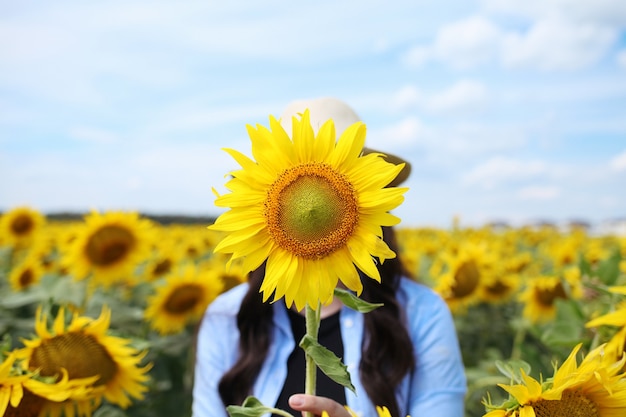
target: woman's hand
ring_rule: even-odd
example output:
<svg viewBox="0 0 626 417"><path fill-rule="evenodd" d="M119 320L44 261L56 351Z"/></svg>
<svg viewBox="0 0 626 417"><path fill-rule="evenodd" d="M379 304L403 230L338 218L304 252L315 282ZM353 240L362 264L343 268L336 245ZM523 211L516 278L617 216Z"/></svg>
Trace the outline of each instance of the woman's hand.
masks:
<svg viewBox="0 0 626 417"><path fill-rule="evenodd" d="M321 416L323 411L326 411L329 417L353 417L344 406L328 398L303 394L294 394L289 399L289 406L295 410L306 412L311 412L317 416Z"/></svg>

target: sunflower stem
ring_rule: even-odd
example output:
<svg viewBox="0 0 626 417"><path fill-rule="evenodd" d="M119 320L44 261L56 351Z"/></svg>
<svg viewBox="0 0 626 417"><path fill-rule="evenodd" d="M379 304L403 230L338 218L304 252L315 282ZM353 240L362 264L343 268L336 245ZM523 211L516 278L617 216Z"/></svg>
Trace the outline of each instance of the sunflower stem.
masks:
<svg viewBox="0 0 626 417"><path fill-rule="evenodd" d="M319 302L316 310L307 304L305 308L306 313L305 317L306 323L306 334L317 341L319 329L321 304ZM314 395L316 394L316 386L317 366L313 358L309 355L305 353L306 357L305 380L305 394ZM310 412L305 412L304 417L313 417L314 415Z"/></svg>
<svg viewBox="0 0 626 417"><path fill-rule="evenodd" d="M510 358L514 360L518 360L522 358L522 351L525 338L526 340L527 328L526 323L521 323L523 324L519 324L515 333L514 338L513 345L511 353Z"/></svg>

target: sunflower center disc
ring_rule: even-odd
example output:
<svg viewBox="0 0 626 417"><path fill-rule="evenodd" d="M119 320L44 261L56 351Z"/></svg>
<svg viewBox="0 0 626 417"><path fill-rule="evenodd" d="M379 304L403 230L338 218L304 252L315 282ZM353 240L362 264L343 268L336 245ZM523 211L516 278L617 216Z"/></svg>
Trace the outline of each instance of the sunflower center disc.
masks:
<svg viewBox="0 0 626 417"><path fill-rule="evenodd" d="M40 369L41 375L46 376L61 375L61 368L65 368L70 379L90 377L96 375L101 375L95 384L100 385L105 384L113 378L117 371L117 366L107 351L93 336L81 333L67 333L42 342L40 346L34 349L31 359L31 366Z"/></svg>
<svg viewBox="0 0 626 417"><path fill-rule="evenodd" d="M153 271L154 276L157 277L161 276L171 271L172 267L172 261L169 259L164 259L156 264Z"/></svg>
<svg viewBox="0 0 626 417"><path fill-rule="evenodd" d="M165 309L168 313L175 314L181 314L192 310L198 303L201 292L201 289L194 285L189 285L178 288L167 301L165 305Z"/></svg>
<svg viewBox="0 0 626 417"><path fill-rule="evenodd" d="M599 411L595 403L581 393L565 391L562 396L561 400L541 400L532 404L536 417L600 417Z"/></svg>
<svg viewBox="0 0 626 417"><path fill-rule="evenodd" d="M317 259L325 257L344 245L352 234L358 219L358 208L356 196L351 183L341 174L328 165L320 163L309 163L294 167L284 172L270 188L264 209L270 235L279 246L295 255L310 259Z"/></svg>
<svg viewBox="0 0 626 417"><path fill-rule="evenodd" d="M19 282L20 288L25 288L31 285L35 281L35 277L33 271L30 269L25 269L19 277Z"/></svg>
<svg viewBox="0 0 626 417"><path fill-rule="evenodd" d="M455 277L455 285L451 288L455 298L461 298L472 294L478 285L480 277L480 273L476 264L473 260L470 260L462 263L456 272Z"/></svg>
<svg viewBox="0 0 626 417"><path fill-rule="evenodd" d="M33 220L28 215L23 215L15 218L11 223L11 228L12 232L19 236L24 235L29 233L34 226Z"/></svg>
<svg viewBox="0 0 626 417"><path fill-rule="evenodd" d="M44 398L39 396L24 388L22 400L19 403L15 409L9 402L8 407L2 417L16 417L35 416L39 416L42 409L46 401Z"/></svg>
<svg viewBox="0 0 626 417"><path fill-rule="evenodd" d="M119 226L112 225L103 227L95 232L90 238L86 246L86 255L93 264L104 267L112 265L124 258L135 243L135 239L132 233L125 228Z"/></svg>
<svg viewBox="0 0 626 417"><path fill-rule="evenodd" d="M491 285L486 286L486 288L487 292L493 295L501 295L505 294L512 288L501 281L497 280L499 281L497 281Z"/></svg>
<svg viewBox="0 0 626 417"><path fill-rule="evenodd" d="M547 289L541 289L537 290L536 295L537 293L537 299L542 305L546 306L550 306L554 305L555 299L559 298L564 299L568 299L564 289L563 285L559 282L555 287Z"/></svg>

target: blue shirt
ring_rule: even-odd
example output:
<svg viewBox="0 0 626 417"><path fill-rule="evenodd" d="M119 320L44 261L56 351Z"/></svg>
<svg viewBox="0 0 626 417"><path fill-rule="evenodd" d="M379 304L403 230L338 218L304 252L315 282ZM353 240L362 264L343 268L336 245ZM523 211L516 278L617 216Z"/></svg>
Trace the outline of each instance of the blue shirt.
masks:
<svg viewBox="0 0 626 417"><path fill-rule="evenodd" d="M414 347L416 366L412 373L406 375L397 388L396 393L401 415L391 417L425 416L460 417L464 416L464 399L466 391L466 380L457 337L451 314L443 299L430 288L403 277L396 296L405 310L407 327ZM192 411L194 417L228 417L219 395L218 384L223 374L230 369L237 360L239 337L236 318L242 299L248 289L248 284L241 284L218 297L208 308L201 324L198 336ZM285 304L280 301L273 304L274 311L272 336L267 356L253 388L253 395L267 406L274 406L283 387L287 371L287 359L295 346ZM368 397L360 379L359 366L364 329L363 324L363 314L344 306L341 311L340 322L344 353L343 362L347 367L357 394L345 389L347 404L360 417L378 417L375 407Z"/></svg>

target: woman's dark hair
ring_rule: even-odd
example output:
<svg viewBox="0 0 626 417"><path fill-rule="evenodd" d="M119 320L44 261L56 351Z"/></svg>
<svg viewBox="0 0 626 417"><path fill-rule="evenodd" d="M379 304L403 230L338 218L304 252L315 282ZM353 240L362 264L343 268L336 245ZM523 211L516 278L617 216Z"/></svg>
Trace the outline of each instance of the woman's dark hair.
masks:
<svg viewBox="0 0 626 417"><path fill-rule="evenodd" d="M364 388L373 404L387 407L393 417L399 415L399 409L395 396L395 388L406 374L416 366L412 342L404 324L405 320L404 313L395 296L402 275L409 276L398 256L378 265L381 277L381 283L366 277L362 278L363 290L360 298L373 303L383 303L383 306L364 315L365 334L362 347L362 357L359 370ZM240 333L239 357L237 362L221 379L219 385L219 393L225 405L241 404L249 394L269 350L273 311L270 303L263 303L259 292L265 271L265 265L249 274L249 289L243 300L237 318L237 323ZM389 227L383 227L383 238L390 248L398 255L398 248L393 229Z"/></svg>

